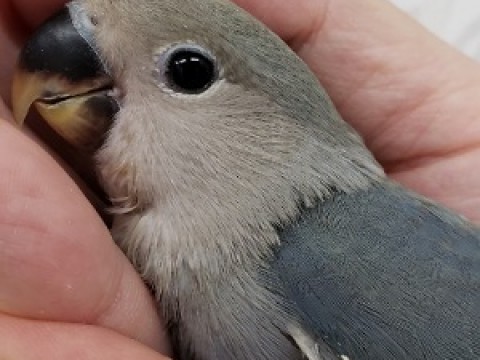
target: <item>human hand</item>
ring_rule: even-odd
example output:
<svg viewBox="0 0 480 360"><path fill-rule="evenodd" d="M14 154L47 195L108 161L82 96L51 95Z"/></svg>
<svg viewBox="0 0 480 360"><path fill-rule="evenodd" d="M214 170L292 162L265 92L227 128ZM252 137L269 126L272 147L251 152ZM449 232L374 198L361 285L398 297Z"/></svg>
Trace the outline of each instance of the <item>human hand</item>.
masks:
<svg viewBox="0 0 480 360"><path fill-rule="evenodd" d="M45 359L64 359L70 357L86 359L165 359L154 350L168 352L165 333L149 293L129 262L115 245L102 221L74 183L54 160L30 139L4 120L0 121L0 239L0 358ZM3 101L8 99L10 73L23 38L28 35L28 27L36 25L61 5L62 1L13 0L0 3L0 55L1 93ZM3 102L0 106L0 117L7 119L11 117Z"/></svg>
<svg viewBox="0 0 480 360"><path fill-rule="evenodd" d="M427 34L419 27L381 0L306 0L291 2L280 0L236 0L280 34L314 70L345 118L361 132L370 148L394 178L412 188L468 215L473 219L480 220L478 175L470 170L480 163L476 143L480 135L480 126L474 122L477 107L474 96L480 83L477 64ZM114 354L118 358L135 356L145 358L158 356L139 343L160 349L163 343L160 324L146 290L126 260L114 246L103 224L73 183L53 160L11 126L0 122L0 199L3 205L0 212L0 311L8 315L0 317L0 355L42 356L80 349L102 357ZM1 75L4 80L9 76L19 45L30 24L34 28L63 1L16 0L16 20L3 18L2 53L12 55L1 60ZM2 81L1 93L8 100L8 81ZM25 27L11 25L24 18ZM2 116L9 117L4 106ZM5 9L13 3L3 2ZM96 326L74 325L81 323L91 324ZM123 336L136 338L137 343ZM110 350L108 355L97 355Z"/></svg>

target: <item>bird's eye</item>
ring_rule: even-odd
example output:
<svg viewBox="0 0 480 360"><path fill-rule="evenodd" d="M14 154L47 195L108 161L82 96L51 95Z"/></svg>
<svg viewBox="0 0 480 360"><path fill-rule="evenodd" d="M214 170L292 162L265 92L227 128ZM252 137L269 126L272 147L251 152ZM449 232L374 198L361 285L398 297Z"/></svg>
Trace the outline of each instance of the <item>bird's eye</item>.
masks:
<svg viewBox="0 0 480 360"><path fill-rule="evenodd" d="M189 44L187 45L178 45L164 53L161 57L160 63L156 65L161 69L164 85L176 92L188 94L199 94L205 91L213 85L218 78L218 72L216 60L210 53L201 47Z"/></svg>

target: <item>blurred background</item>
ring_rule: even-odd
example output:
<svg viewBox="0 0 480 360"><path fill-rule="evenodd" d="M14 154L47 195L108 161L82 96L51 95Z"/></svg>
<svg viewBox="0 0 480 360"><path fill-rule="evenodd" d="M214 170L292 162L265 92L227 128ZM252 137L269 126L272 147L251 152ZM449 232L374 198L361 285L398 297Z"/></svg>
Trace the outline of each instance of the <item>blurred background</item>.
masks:
<svg viewBox="0 0 480 360"><path fill-rule="evenodd" d="M389 0L393 3L410 14L435 34L473 58L480 60L480 0Z"/></svg>

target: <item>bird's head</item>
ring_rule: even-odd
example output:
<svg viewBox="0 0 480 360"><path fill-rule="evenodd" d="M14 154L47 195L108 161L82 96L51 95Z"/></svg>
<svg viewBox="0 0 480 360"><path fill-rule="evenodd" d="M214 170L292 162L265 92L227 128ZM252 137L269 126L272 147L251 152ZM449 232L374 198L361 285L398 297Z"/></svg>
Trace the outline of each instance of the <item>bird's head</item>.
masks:
<svg viewBox="0 0 480 360"><path fill-rule="evenodd" d="M77 0L68 4L62 12L48 21L26 45L21 55L13 89L14 111L17 121L22 122L32 103L52 128L81 151L94 150L101 180L113 202L115 211L122 213L140 213L156 208L166 217L176 217L176 224L187 226L186 218L197 219L192 226L200 227L215 218L216 225L234 229L239 221L242 228L277 225L297 215L299 206L308 205L328 195L331 190L348 191L365 186L383 174L361 140L339 116L327 95L307 66L275 35L243 11L226 0Z"/></svg>

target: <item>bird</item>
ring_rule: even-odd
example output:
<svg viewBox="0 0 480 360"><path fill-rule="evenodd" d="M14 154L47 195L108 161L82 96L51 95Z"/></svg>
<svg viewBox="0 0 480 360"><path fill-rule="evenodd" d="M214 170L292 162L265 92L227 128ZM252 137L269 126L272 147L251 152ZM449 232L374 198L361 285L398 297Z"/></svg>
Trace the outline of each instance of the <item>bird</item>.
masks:
<svg viewBox="0 0 480 360"><path fill-rule="evenodd" d="M480 359L480 228L460 216L390 180L358 135L340 116L330 98L310 69L282 40L239 7L226 0L73 0L39 28L20 53L12 87L13 113L20 125L32 106L53 129L79 152L91 153L100 183L111 200L112 236L151 289L160 313L166 320L176 359L187 360L470 359Z"/></svg>

